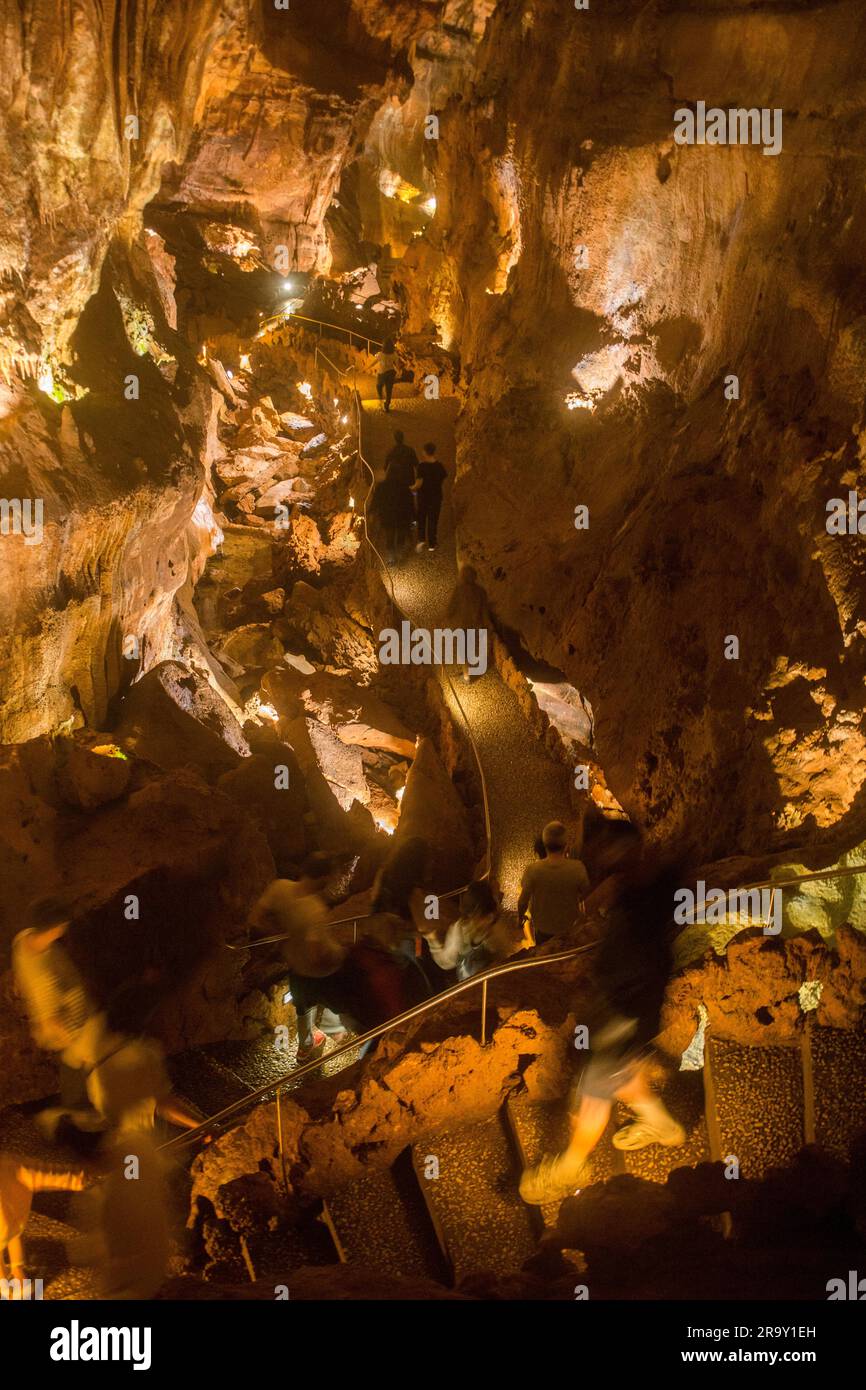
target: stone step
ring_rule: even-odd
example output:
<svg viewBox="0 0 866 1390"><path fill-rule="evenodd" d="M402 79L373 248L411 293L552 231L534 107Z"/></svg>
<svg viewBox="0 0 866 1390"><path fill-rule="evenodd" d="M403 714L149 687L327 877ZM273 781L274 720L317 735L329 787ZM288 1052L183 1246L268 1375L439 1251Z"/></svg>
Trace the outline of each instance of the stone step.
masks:
<svg viewBox="0 0 866 1390"><path fill-rule="evenodd" d="M809 1044L811 1053L815 1142L842 1159L847 1159L850 1143L857 1134L866 1128L866 1032L814 1027L810 1031Z"/></svg>
<svg viewBox="0 0 866 1390"><path fill-rule="evenodd" d="M805 1118L801 1052L799 1048L760 1046L749 1047L708 1037L705 1054L711 1070L722 1159L732 1155L739 1160L741 1175L760 1179L772 1166L789 1166L805 1142L804 1122Z"/></svg>
<svg viewBox="0 0 866 1390"><path fill-rule="evenodd" d="M406 1149L390 1169L379 1169L344 1187L324 1200L324 1209L341 1261L396 1275L421 1275L444 1283L448 1282L449 1271L441 1251L413 1169L410 1152Z"/></svg>
<svg viewBox="0 0 866 1390"><path fill-rule="evenodd" d="M443 1252L450 1265L456 1285L466 1277L490 1271L501 1275L516 1271L536 1248L535 1226L530 1210L518 1195L519 1169L514 1149L500 1112L489 1120L441 1134L413 1147L413 1164Z"/></svg>
<svg viewBox="0 0 866 1390"><path fill-rule="evenodd" d="M641 1150L620 1152L625 1171L638 1177L661 1183L666 1182L669 1173L676 1168L694 1166L699 1163L710 1161L710 1147L705 1115L703 1077L700 1071L674 1072L667 1082L662 1093L664 1103L671 1113L686 1129L687 1135L686 1143L680 1148L665 1148L657 1143ZM634 1118L633 1113L620 1103L615 1106L616 1128L629 1124Z"/></svg>
<svg viewBox="0 0 866 1390"><path fill-rule="evenodd" d="M168 1068L173 1087L179 1096L190 1102L206 1117L216 1113L247 1095L250 1089L234 1072L211 1056L206 1048L197 1048L168 1058Z"/></svg>
<svg viewBox="0 0 866 1390"><path fill-rule="evenodd" d="M521 1168L532 1166L544 1156L561 1152L567 1145L571 1129L567 1101L549 1102L534 1102L525 1094L510 1097L506 1103L505 1114L515 1142ZM611 1122L593 1153L591 1161L592 1182L600 1182L624 1170L618 1156L610 1143L610 1138L616 1126ZM544 1227L553 1227L556 1223L561 1200L539 1207Z"/></svg>

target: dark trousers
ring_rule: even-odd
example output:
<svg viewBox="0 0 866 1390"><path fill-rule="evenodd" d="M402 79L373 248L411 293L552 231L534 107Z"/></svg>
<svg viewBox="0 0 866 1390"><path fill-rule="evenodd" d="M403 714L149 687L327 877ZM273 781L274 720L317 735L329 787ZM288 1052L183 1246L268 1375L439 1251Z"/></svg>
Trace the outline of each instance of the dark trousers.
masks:
<svg viewBox="0 0 866 1390"><path fill-rule="evenodd" d="M442 495L426 497L422 490L417 497L418 541L426 541L430 547L435 547L437 543L437 529L442 503Z"/></svg>
<svg viewBox="0 0 866 1390"><path fill-rule="evenodd" d="M377 377L377 394L379 399L383 400L383 389L385 397L385 409L390 410L394 384L396 379L396 372L392 370L384 373L380 373Z"/></svg>

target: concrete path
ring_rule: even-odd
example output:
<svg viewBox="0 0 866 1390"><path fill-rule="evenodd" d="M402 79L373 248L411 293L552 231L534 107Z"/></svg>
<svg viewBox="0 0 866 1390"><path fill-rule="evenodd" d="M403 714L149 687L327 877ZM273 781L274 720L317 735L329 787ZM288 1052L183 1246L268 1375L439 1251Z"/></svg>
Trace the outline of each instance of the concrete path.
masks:
<svg viewBox="0 0 866 1390"><path fill-rule="evenodd" d="M515 695L492 669L468 685L456 680L456 695L470 725L487 781L492 829L492 871L509 909L515 907L523 868L533 857L533 842L546 822L569 814L568 770L551 756L534 735L520 711ZM454 421L457 409L454 399L394 398L391 413L385 413L377 400L363 400L363 449L369 463L380 476L397 428L420 456L424 442L436 442L439 456L453 478L455 463ZM413 625L428 628L446 626L445 617L457 577L456 542L449 481L446 488L436 554L411 554L390 568L397 604ZM452 715L458 723L463 722L450 683L444 678L443 687Z"/></svg>

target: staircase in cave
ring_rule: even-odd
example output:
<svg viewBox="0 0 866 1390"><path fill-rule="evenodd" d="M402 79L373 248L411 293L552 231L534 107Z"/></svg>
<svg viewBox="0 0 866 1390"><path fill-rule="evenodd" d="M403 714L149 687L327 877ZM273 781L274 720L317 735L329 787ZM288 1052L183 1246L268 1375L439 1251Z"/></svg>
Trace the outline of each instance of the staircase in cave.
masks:
<svg viewBox="0 0 866 1390"><path fill-rule="evenodd" d="M245 1256L257 1277L268 1278L290 1259L301 1264L347 1263L385 1274L422 1277L450 1286L487 1274L504 1275L518 1271L555 1224L560 1203L536 1209L523 1203L517 1189L522 1168L565 1146L569 1125L565 1102L534 1102L518 1092L485 1121L453 1126L404 1150L389 1168L375 1168L316 1203L289 1237L248 1238ZM673 1169L737 1157L743 1178L761 1179L774 1167L788 1167L805 1143L816 1142L843 1158L853 1135L866 1124L866 1034L814 1028L807 1031L800 1048L746 1046L708 1037L703 1071L678 1072L669 1078L664 1100L687 1130L686 1144L676 1150L653 1146L635 1153L622 1153L609 1142L616 1129L628 1122L629 1112L617 1103L607 1130L592 1156L593 1183L624 1174L662 1184ZM234 1072L211 1056L202 1074L214 1089L198 1088L196 1070L187 1070L187 1093L204 1107L206 1093L223 1105L236 1098L242 1071L261 1086L265 1058L237 1043Z"/></svg>
<svg viewBox="0 0 866 1390"><path fill-rule="evenodd" d="M519 1270L557 1219L559 1202L537 1210L522 1202L517 1189L522 1168L563 1147L569 1134L565 1104L536 1103L515 1094L487 1121L453 1127L403 1152L390 1168L377 1168L313 1205L290 1235L258 1234L245 1240L244 1257L250 1272L263 1277L292 1263L358 1265L392 1275L421 1276L450 1286L487 1272L502 1275ZM802 1048L747 1047L711 1037L707 1038L703 1072L679 1072L668 1080L666 1102L688 1131L685 1146L670 1151L655 1145L633 1154L614 1149L610 1138L630 1117L620 1104L592 1158L593 1183L624 1174L663 1184L673 1169L736 1156L743 1177L762 1178L773 1167L790 1165L803 1144L816 1141L843 1157L849 1139L866 1121L866 1037L817 1028L806 1033ZM514 895L519 867L530 855L533 830L556 813L567 798L567 773L533 737L511 691L493 669L459 694L490 786L495 872L508 897ZM206 1114L215 1113L262 1086L280 1081L283 1095L304 1084L291 1082L291 1058L275 1052L270 1036L256 1042L212 1044L171 1059L174 1087ZM397 427L417 449L432 437L452 472L454 460L453 401L424 402L407 386L395 393L393 412L385 414L377 400L362 401L363 451L378 474ZM447 487L437 555L410 556L389 572L398 606L415 624L431 627L444 616L456 576L454 528ZM325 1055L319 1074L331 1075L355 1060L351 1053L330 1063ZM517 768L522 797L512 796Z"/></svg>

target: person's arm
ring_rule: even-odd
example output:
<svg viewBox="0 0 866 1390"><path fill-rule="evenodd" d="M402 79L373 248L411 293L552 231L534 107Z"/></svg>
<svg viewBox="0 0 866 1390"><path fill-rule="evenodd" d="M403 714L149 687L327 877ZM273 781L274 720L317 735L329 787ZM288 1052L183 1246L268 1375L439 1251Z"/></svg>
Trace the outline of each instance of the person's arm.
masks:
<svg viewBox="0 0 866 1390"><path fill-rule="evenodd" d="M448 927L444 942L440 943L437 939L427 937L433 959L441 969L446 970L455 968L463 947L463 935L462 922L459 918Z"/></svg>

